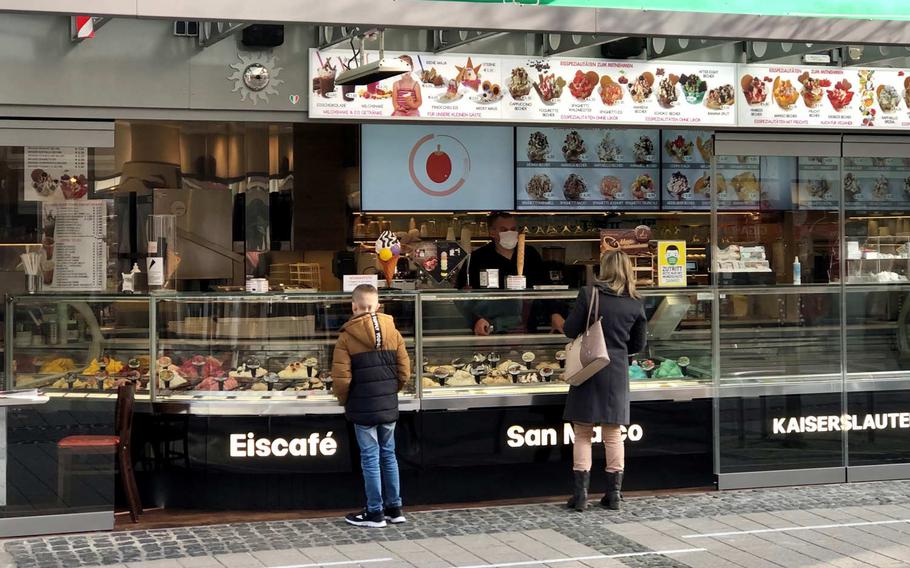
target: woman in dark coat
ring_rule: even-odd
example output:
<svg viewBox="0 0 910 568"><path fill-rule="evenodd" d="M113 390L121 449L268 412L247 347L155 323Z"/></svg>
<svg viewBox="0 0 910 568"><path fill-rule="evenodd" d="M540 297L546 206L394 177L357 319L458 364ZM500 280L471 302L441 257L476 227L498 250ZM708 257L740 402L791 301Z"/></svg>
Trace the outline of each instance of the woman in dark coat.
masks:
<svg viewBox="0 0 910 568"><path fill-rule="evenodd" d="M573 423L574 433L573 459L574 491L566 505L582 512L586 506L592 460L592 441L595 425L600 425L606 453L607 491L601 502L601 506L616 510L620 508L624 463L624 449L621 437L620 425L629 425L630 410L628 365L629 355L645 349L647 334L647 322L640 296L635 287L635 276L630 259L626 253L618 251L607 251L601 258L600 279L593 288L580 290L576 303L564 325L567 338L574 339L584 332L588 325L587 319L592 290L599 294L599 313L592 314L592 321L600 317L611 364L580 385L570 387L564 412L564 419Z"/></svg>

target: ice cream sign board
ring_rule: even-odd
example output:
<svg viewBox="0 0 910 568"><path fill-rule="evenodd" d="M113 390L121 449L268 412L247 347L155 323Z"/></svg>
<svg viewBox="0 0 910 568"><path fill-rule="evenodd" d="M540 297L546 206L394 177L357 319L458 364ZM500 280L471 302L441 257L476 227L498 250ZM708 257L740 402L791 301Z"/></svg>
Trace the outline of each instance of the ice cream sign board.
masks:
<svg viewBox="0 0 910 568"><path fill-rule="evenodd" d="M738 66L738 126L889 129L901 129L910 126L910 79L904 70L894 69L811 67L804 66Z"/></svg>
<svg viewBox="0 0 910 568"><path fill-rule="evenodd" d="M339 49L320 51L310 50L311 88L309 111L311 118L364 120L369 119L571 124L724 127L907 129L910 125L910 77L905 70L889 68L848 68L798 65L740 65L728 63L549 58L464 54L386 53L386 57L400 57L413 71L369 85L335 85L335 77L351 57L350 51ZM374 62L378 55L369 52L367 59Z"/></svg>
<svg viewBox="0 0 910 568"><path fill-rule="evenodd" d="M410 66L412 72L368 85L335 85L335 77L351 58L349 51L338 49L321 51L313 49L310 54L311 88L309 111L312 118L535 122L660 125L665 124L716 126L735 125L735 68L734 64L636 61L613 61L597 59L515 57L511 56L386 52L386 58L397 57ZM369 52L366 59L373 62L379 55Z"/></svg>

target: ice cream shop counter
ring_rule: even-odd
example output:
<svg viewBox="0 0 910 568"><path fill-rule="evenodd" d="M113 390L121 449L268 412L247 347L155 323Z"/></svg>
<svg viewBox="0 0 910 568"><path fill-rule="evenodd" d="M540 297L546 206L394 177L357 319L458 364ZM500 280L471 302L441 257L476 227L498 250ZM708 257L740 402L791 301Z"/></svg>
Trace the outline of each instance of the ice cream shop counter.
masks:
<svg viewBox="0 0 910 568"><path fill-rule="evenodd" d="M49 407L109 404L112 409L117 386L126 380L137 383L137 410L133 432L135 469L146 506L214 508L330 508L357 505L360 492L355 439L333 395L330 370L335 337L351 311L348 294L167 294L144 295L26 295L8 299L9 388L36 388L49 396ZM568 314L577 291L468 292L462 291L383 292L381 309L394 316L414 363L412 380L401 394L397 436L405 497L413 504L562 493L571 457L571 440L560 415L568 387L561 379L566 338L551 328L551 314ZM634 423L627 428L629 469L639 471L629 487L705 486L711 484L712 296L709 290L691 289L681 292L648 292L644 299L651 326L649 348L632 361ZM491 322L493 334L475 337L472 324L480 316Z"/></svg>
<svg viewBox="0 0 910 568"><path fill-rule="evenodd" d="M167 413L202 415L327 415L343 413L332 394L331 361L337 332L351 314L348 294L215 294L174 293L157 295L26 295L9 298L7 375L12 389L37 388L57 399L113 399L118 385L129 379L137 384L137 399ZM551 314L567 315L576 297L576 291L469 291L383 292L381 310L393 316L412 357L413 378L401 394L402 411L507 407L561 400L568 387L561 379L566 338L551 327ZM711 291L692 289L681 292L646 292L644 301L651 320L651 339L647 353L639 354L630 365L635 400L710 398L711 376ZM480 317L489 320L493 333L475 336L473 323Z"/></svg>

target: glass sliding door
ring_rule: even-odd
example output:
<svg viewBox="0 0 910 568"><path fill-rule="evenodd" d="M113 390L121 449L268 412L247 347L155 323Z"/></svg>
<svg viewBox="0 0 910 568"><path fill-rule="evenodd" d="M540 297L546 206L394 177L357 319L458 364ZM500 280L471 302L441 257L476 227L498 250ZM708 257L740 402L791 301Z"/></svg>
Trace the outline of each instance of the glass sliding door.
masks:
<svg viewBox="0 0 910 568"><path fill-rule="evenodd" d="M839 273L841 239L840 136L787 136L718 134L713 174L712 210L716 213L713 264L718 296L715 310L716 410L716 468L720 488L845 481L844 435L837 420L843 413L842 290Z"/></svg>
<svg viewBox="0 0 910 568"><path fill-rule="evenodd" d="M843 148L843 179L845 202L844 260L845 266L846 415L849 425L847 450L848 480L857 481L910 477L910 138L846 136Z"/></svg>

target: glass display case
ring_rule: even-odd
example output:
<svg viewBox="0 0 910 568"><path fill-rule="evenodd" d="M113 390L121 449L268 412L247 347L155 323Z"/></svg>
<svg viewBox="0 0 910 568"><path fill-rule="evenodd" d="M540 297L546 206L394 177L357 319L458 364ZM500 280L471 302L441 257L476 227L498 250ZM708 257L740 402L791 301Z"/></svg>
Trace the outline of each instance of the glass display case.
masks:
<svg viewBox="0 0 910 568"><path fill-rule="evenodd" d="M840 389L841 373L841 292L838 286L781 286L770 288L741 288L722 292L719 307L719 377L721 389L744 391L753 386L764 392L764 386L786 383L791 389L810 390L820 388L828 391L831 387L811 386L812 382L826 381L835 383L834 388Z"/></svg>
<svg viewBox="0 0 910 568"><path fill-rule="evenodd" d="M11 338L10 388L39 388L53 395L72 397L113 397L119 381L138 378L141 396L161 403L193 406L191 413L342 413L332 393L331 360L339 329L350 318L350 300L347 294L204 294L182 293L146 296L23 296L10 299L7 332ZM401 394L402 409L518 405L540 402L535 396L562 395L569 389L562 379L566 338L551 329L551 314L568 315L577 295L576 291L536 291L382 293L382 311L393 316L414 361L422 361L419 384L412 380ZM647 351L634 356L630 368L633 400L709 397L712 380L711 333L712 292L701 288L682 291L645 290L643 302L650 326ZM473 330L477 317L486 317L492 326L490 335L476 336ZM261 403L254 408L240 403Z"/></svg>
<svg viewBox="0 0 910 568"><path fill-rule="evenodd" d="M6 366L8 389L38 388L52 396L75 398L115 398L118 385L127 380L137 380L137 400L149 398L150 337L149 330L149 298L140 296L90 295L82 296L47 295L10 296L7 303L6 333L9 351Z"/></svg>
<svg viewBox="0 0 910 568"><path fill-rule="evenodd" d="M547 402L547 398L567 392L568 386L562 379L567 338L562 334L552 332L551 314L568 315L577 296L577 291L510 292L454 292L421 294L421 329L420 344L422 367L420 386L422 409L439 409L533 405ZM711 335L712 294L707 289L702 292L691 290L670 292L653 290L645 292L644 302L649 324L649 340L646 352L636 354L631 362L630 373L633 400L643 400L709 397L712 380ZM490 322L491 334L482 336L474 334L474 324L479 317Z"/></svg>
<svg viewBox="0 0 910 568"><path fill-rule="evenodd" d="M249 413L251 407L238 407L237 402L263 403L257 412L341 413L343 409L332 394L331 366L334 347L341 327L351 316L350 296L345 294L181 294L153 296L154 362L151 375L154 383L156 401L193 404L193 413L230 413L239 409ZM414 362L415 358L415 294L385 294L381 296L382 310L393 317ZM416 409L416 391L412 380L402 393L402 409Z"/></svg>

